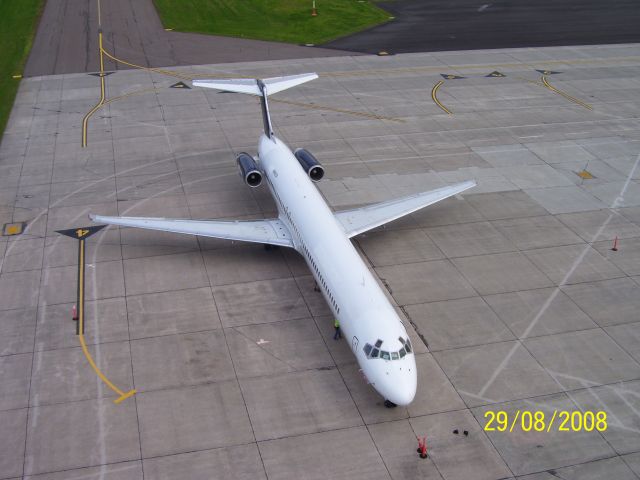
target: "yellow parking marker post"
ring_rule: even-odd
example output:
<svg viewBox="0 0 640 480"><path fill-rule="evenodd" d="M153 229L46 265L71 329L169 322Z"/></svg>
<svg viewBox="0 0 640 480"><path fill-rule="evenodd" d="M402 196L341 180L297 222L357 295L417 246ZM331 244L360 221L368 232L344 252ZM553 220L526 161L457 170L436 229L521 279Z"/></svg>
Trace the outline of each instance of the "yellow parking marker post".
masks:
<svg viewBox="0 0 640 480"><path fill-rule="evenodd" d="M57 231L57 233L79 240L78 259L78 274L77 297L77 312L78 320L76 326L76 331L84 354L92 368L101 380L110 388L120 396L113 402L117 404L130 397L136 393L135 388L126 393L114 385L100 370L91 356L86 344L84 336L84 295L85 277L84 273L85 267L85 239L102 229L107 225L100 225L66 230Z"/></svg>

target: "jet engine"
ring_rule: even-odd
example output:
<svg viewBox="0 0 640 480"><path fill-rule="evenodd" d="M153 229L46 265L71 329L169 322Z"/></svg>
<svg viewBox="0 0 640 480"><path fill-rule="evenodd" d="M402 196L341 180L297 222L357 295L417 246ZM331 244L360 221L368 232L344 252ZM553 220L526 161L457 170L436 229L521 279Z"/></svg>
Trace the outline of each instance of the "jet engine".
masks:
<svg viewBox="0 0 640 480"><path fill-rule="evenodd" d="M253 157L243 151L236 158L240 171L241 176L247 185L251 187L258 187L262 181L262 174Z"/></svg>
<svg viewBox="0 0 640 480"><path fill-rule="evenodd" d="M323 178L324 174L324 169L317 159L308 151L302 148L299 148L295 150L294 154L297 159L302 167L308 175L312 181L317 182Z"/></svg>

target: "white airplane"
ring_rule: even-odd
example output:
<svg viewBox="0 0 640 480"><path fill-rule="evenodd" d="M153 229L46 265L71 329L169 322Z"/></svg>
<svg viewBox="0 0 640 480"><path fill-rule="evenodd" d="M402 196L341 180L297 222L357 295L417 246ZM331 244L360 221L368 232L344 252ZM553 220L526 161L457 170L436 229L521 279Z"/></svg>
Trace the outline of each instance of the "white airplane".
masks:
<svg viewBox="0 0 640 480"><path fill-rule="evenodd" d="M260 136L257 158L245 153L238 154L237 161L244 182L251 187L258 187L264 178L277 205L278 218L246 221L222 221L179 219L89 216L94 222L289 247L299 252L304 258L335 317L339 320L340 326L367 380L384 399L387 407L411 404L416 392L417 376L414 349L401 320L352 244L350 238L474 187L477 183L469 181L352 210L332 212L313 183L319 181L324 175L323 168L313 155L304 149L291 150L274 135L267 100L270 95L317 78L315 73L263 79L211 80L194 80L195 86L260 96L265 133Z"/></svg>

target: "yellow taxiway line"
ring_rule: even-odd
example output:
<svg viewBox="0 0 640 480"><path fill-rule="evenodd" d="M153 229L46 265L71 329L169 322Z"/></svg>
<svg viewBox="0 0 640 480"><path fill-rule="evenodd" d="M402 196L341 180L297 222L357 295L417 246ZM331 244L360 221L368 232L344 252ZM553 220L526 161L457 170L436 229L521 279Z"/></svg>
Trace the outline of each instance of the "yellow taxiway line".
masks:
<svg viewBox="0 0 640 480"><path fill-rule="evenodd" d="M406 121L398 118L382 116L365 112L360 112L326 106L318 105L279 99L269 98L270 103L282 103L312 109L336 112L380 120L386 120L403 123Z"/></svg>
<svg viewBox="0 0 640 480"><path fill-rule="evenodd" d="M552 86L548 81L546 75L542 75L541 80L544 86L551 91L560 95L572 102L590 110L594 110L592 106Z"/></svg>
<svg viewBox="0 0 640 480"><path fill-rule="evenodd" d="M104 102L103 106L105 106L116 101L124 99L129 97L146 93L156 92L160 91L154 87L149 87L151 88L142 89L129 92L119 96L115 97L109 99Z"/></svg>
<svg viewBox="0 0 640 480"><path fill-rule="evenodd" d="M135 68L177 78L183 80L193 80L198 77L209 76L212 74L197 74L190 75L164 69L142 66L116 57L107 51L103 45L103 39L102 32L100 29L99 36L100 72L101 90L100 101L84 116L82 124L82 146L86 147L88 143L88 122L92 115L102 107L114 101L134 95L158 90L155 88L143 89L106 100L105 89L104 55L115 62ZM396 118L377 115L365 112L360 112L318 105L282 100L278 100L272 99L272 102L276 102L288 104L320 110L330 111L381 120L386 120L398 122L404 122L404 120ZM98 25L101 29L101 5L100 0L98 0ZM216 75L216 77L227 77L230 75Z"/></svg>
<svg viewBox="0 0 640 480"><path fill-rule="evenodd" d="M105 100L105 84L104 65L104 61L102 51L102 32L99 32L100 65L100 75L101 93L99 102L84 116L82 126L82 147L87 147L87 138L88 122L90 117L104 104Z"/></svg>
<svg viewBox="0 0 640 480"><path fill-rule="evenodd" d="M434 102L441 109L446 113L450 115L454 114L448 109L438 100L437 96L437 92L444 82L445 81L441 80L440 81L436 83L432 89L431 93L431 97Z"/></svg>
<svg viewBox="0 0 640 480"><path fill-rule="evenodd" d="M178 78L184 80L191 80L195 77L167 70L150 67L146 67L123 60L116 57L111 54L103 48L101 42L100 46L101 54L103 54L115 62L119 63L136 68L161 74Z"/></svg>
<svg viewBox="0 0 640 480"><path fill-rule="evenodd" d="M271 103L281 103L319 110L331 111L380 120L386 120L405 123L405 121L401 119L373 114L365 112L361 112L319 105L276 99L271 99ZM142 66L116 57L103 48L102 42L100 39L100 46L101 60L103 55L116 62L135 68L185 80L192 80L205 74L199 74L189 75L163 69ZM133 95L156 91L156 88L149 88L136 91L106 100L103 97L98 105L97 105L88 113L83 122L83 146L86 146L86 123L89 117L95 113L100 108L114 101L129 97ZM228 77L228 75L216 75L217 78ZM104 81L102 74L100 78ZM207 77L212 74L206 74Z"/></svg>
<svg viewBox="0 0 640 480"><path fill-rule="evenodd" d="M90 365L101 380L112 390L120 396L113 402L119 404L124 400L132 396L136 393L135 389L125 392L116 387L102 372L98 367L92 357L87 347L84 337L84 289L85 243L84 237L79 239L79 259L78 294L78 336L82 350Z"/></svg>

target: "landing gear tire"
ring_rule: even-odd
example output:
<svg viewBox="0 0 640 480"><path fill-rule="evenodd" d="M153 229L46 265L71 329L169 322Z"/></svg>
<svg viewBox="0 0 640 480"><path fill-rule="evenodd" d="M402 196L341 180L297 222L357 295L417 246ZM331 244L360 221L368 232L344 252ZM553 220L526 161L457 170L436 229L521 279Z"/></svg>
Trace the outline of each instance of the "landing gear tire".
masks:
<svg viewBox="0 0 640 480"><path fill-rule="evenodd" d="M384 406L387 408L394 408L398 406L394 403L388 400L385 400L384 402Z"/></svg>

